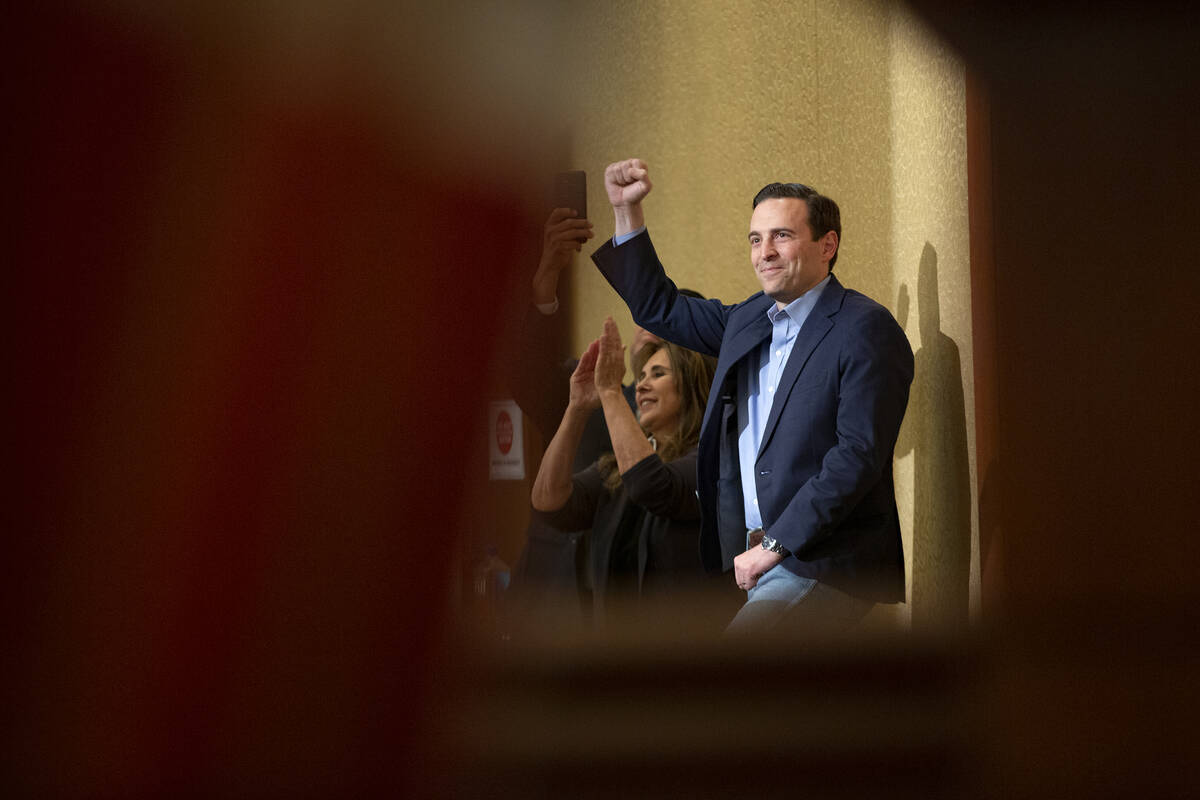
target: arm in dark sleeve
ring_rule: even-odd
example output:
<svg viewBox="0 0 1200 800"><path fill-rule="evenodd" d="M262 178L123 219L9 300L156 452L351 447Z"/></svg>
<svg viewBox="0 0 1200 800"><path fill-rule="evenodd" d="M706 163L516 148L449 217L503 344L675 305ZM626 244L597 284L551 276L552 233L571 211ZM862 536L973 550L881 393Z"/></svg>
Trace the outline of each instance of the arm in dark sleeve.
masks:
<svg viewBox="0 0 1200 800"><path fill-rule="evenodd" d="M697 492L697 451L694 447L687 454L671 462L663 462L656 453L643 459L622 474L622 482L631 500L657 516L680 520L697 520L700 514Z"/></svg>
<svg viewBox="0 0 1200 800"><path fill-rule="evenodd" d="M677 287L666 274L647 233L643 232L616 248L609 239L592 254L593 260L605 278L627 304L637 324L667 340L709 356L718 356L730 308L717 300L702 300L679 294Z"/></svg>
<svg viewBox="0 0 1200 800"><path fill-rule="evenodd" d="M601 497L607 492L597 467L593 465L575 474L572 479L572 491L565 505L555 511L540 511L532 509L533 516L554 528L564 531L575 531L591 528Z"/></svg>

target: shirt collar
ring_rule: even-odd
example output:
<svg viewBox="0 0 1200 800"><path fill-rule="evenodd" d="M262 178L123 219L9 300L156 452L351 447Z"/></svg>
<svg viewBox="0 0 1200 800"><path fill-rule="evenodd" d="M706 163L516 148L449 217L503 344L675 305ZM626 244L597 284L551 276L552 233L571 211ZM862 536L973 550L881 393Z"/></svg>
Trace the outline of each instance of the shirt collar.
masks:
<svg viewBox="0 0 1200 800"><path fill-rule="evenodd" d="M798 325L802 325L804 321L815 306L823 291L830 281L833 273L829 273L823 280L786 306L781 310L774 302L769 306L766 313L773 326L782 320L783 315L787 315L790 319Z"/></svg>

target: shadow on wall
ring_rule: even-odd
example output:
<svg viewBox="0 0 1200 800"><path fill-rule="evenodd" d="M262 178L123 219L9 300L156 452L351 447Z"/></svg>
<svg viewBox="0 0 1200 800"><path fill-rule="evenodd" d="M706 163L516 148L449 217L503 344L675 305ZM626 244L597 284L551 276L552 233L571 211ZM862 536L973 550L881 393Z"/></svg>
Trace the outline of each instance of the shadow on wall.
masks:
<svg viewBox="0 0 1200 800"><path fill-rule="evenodd" d="M914 524L912 554L912 630L953 634L964 632L968 622L971 539L971 499L964 395L958 345L940 330L937 266L937 251L926 241L920 260L918 279L918 305L921 348L915 353L915 371L908 412L897 445L897 458L914 453ZM909 287L901 284L896 313L901 326L908 329Z"/></svg>

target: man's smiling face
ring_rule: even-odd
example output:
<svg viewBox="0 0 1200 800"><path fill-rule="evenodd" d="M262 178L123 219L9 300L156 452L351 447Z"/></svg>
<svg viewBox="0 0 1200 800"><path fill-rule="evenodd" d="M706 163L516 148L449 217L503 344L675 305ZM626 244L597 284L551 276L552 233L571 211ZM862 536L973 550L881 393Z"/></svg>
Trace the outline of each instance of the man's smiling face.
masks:
<svg viewBox="0 0 1200 800"><path fill-rule="evenodd" d="M829 262L837 247L837 235L832 230L814 242L808 220L808 205L803 199L787 197L764 199L754 210L751 217L749 239L752 264L765 294L774 299L781 308L799 297L825 278L829 271Z"/></svg>

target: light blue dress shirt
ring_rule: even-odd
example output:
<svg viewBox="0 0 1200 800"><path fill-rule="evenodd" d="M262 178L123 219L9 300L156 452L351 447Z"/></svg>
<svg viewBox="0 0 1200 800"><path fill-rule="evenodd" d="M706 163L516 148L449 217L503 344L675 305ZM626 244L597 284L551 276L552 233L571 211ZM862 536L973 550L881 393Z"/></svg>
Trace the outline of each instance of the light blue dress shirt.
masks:
<svg viewBox="0 0 1200 800"><path fill-rule="evenodd" d="M762 527L755 480L755 464L778 385L796 338L829 281L828 277L781 310L774 304L766 312L772 326L771 340L759 346L757 354L757 369L750 363L745 370L745 386L740 387L738 398L738 444L740 475L744 498L745 521L748 529Z"/></svg>
<svg viewBox="0 0 1200 800"><path fill-rule="evenodd" d="M646 230L646 226L642 226L627 233L619 235L614 235L613 242L614 247L622 244L630 240Z"/></svg>

